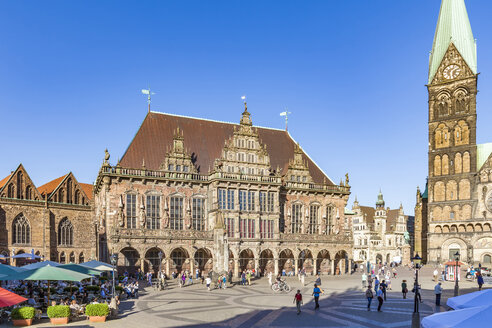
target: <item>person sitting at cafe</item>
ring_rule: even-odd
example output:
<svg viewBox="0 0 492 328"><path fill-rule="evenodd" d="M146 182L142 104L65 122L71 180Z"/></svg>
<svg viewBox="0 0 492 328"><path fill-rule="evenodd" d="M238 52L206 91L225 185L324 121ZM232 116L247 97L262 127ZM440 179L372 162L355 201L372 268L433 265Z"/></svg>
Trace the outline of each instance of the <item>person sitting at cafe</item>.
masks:
<svg viewBox="0 0 492 328"><path fill-rule="evenodd" d="M31 292L29 297L28 300L28 304L32 306L35 306L37 302L36 301L34 297L32 292Z"/></svg>
<svg viewBox="0 0 492 328"><path fill-rule="evenodd" d="M83 309L79 304L78 305L76 300L72 300L70 306L70 310L71 308L72 315L77 315L84 311L83 310Z"/></svg>

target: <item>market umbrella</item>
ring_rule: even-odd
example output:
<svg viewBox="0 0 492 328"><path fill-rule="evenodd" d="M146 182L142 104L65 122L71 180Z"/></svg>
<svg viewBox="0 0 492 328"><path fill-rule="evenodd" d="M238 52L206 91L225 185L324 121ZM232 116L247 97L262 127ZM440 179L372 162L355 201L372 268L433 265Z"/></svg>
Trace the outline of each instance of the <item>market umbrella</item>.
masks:
<svg viewBox="0 0 492 328"><path fill-rule="evenodd" d="M113 270L113 266L110 264L103 262L95 260L94 260L87 262L79 264L81 265L90 268L102 271L111 271Z"/></svg>
<svg viewBox="0 0 492 328"><path fill-rule="evenodd" d="M73 263L69 264L60 265L59 268L61 268L73 271L80 273L91 275L100 275L104 272L103 271L87 267L80 264L71 264Z"/></svg>
<svg viewBox="0 0 492 328"><path fill-rule="evenodd" d="M70 270L64 269L59 267L55 267L48 265L43 267L35 269L25 271L13 274L14 275L1 276L0 280L44 280L48 281L48 302L50 299L50 281L79 281L90 278L92 277L90 275L84 274Z"/></svg>
<svg viewBox="0 0 492 328"><path fill-rule="evenodd" d="M40 256L29 253L22 253L9 257L11 258L18 259L16 258L33 259L40 258Z"/></svg>
<svg viewBox="0 0 492 328"><path fill-rule="evenodd" d="M422 328L452 328L481 327L492 321L492 304L487 306L483 306L437 313L426 317L422 320L421 325Z"/></svg>
<svg viewBox="0 0 492 328"><path fill-rule="evenodd" d="M482 306L486 304L492 304L492 289L488 289L486 290L478 291L450 298L447 301L447 305L455 310Z"/></svg>
<svg viewBox="0 0 492 328"><path fill-rule="evenodd" d="M9 266L11 265L0 264L0 275L7 275L16 274L25 270L22 269L17 267ZM17 279L12 279L15 280Z"/></svg>
<svg viewBox="0 0 492 328"><path fill-rule="evenodd" d="M61 266L60 265L60 264L56 262L49 261L47 260L48 261L37 262L20 267L23 269L30 270L40 268L49 265L53 267Z"/></svg>
<svg viewBox="0 0 492 328"><path fill-rule="evenodd" d="M1 288L0 289L0 307L6 307L15 305L22 302L26 301L27 299L9 291L5 289Z"/></svg>

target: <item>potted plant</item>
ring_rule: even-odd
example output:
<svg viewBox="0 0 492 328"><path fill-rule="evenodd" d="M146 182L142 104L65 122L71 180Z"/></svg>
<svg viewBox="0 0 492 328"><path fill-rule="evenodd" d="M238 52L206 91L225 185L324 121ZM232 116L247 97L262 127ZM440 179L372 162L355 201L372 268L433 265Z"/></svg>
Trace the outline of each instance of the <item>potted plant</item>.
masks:
<svg viewBox="0 0 492 328"><path fill-rule="evenodd" d="M12 320L14 326L30 326L35 315L35 310L33 307L29 307L25 306L27 307L22 307L13 309L11 313Z"/></svg>
<svg viewBox="0 0 492 328"><path fill-rule="evenodd" d="M56 305L54 306L49 306L47 310L47 314L50 319L51 324L66 324L68 323L71 312L70 307L67 305Z"/></svg>
<svg viewBox="0 0 492 328"><path fill-rule="evenodd" d="M90 322L105 322L107 317L109 313L109 308L108 304L100 303L102 304L88 304L85 309L85 313L89 318Z"/></svg>

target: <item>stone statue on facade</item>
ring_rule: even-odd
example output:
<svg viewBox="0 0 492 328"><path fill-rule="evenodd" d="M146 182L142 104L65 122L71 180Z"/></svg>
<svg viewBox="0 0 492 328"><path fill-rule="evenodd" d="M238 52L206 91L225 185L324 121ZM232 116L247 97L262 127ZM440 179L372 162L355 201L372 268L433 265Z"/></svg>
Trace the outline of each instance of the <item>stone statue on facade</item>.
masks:
<svg viewBox="0 0 492 328"><path fill-rule="evenodd" d="M140 207L139 219L140 223L140 227L144 228L145 226L146 220L145 207L142 202L142 205Z"/></svg>
<svg viewBox="0 0 492 328"><path fill-rule="evenodd" d="M124 225L125 214L124 213L124 207L123 203L122 196L120 196L120 199L118 207L118 225L119 227L123 227Z"/></svg>

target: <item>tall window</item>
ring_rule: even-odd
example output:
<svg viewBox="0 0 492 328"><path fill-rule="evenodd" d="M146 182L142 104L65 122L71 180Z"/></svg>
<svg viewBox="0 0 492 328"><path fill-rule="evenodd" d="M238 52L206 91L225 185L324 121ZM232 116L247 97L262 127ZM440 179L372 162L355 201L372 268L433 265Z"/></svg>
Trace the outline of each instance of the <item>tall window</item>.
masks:
<svg viewBox="0 0 492 328"><path fill-rule="evenodd" d="M275 193L273 192L269 192L268 195L268 203L267 208L268 212L274 212L275 197Z"/></svg>
<svg viewBox="0 0 492 328"><path fill-rule="evenodd" d="M63 189L60 189L58 195L58 200L61 204L62 203L64 202L64 194Z"/></svg>
<svg viewBox="0 0 492 328"><path fill-rule="evenodd" d="M309 233L312 234L317 234L318 232L318 218L319 206L317 205L311 205L310 208L310 220Z"/></svg>
<svg viewBox="0 0 492 328"><path fill-rule="evenodd" d="M147 195L146 217L147 223L147 229L160 229L160 196L154 195Z"/></svg>
<svg viewBox="0 0 492 328"><path fill-rule="evenodd" d="M30 236L30 226L29 221L22 215L24 214L20 214L16 219L14 219L12 226L12 234L13 244L22 244L29 245L31 241Z"/></svg>
<svg viewBox="0 0 492 328"><path fill-rule="evenodd" d="M297 233L301 232L302 212L302 205L300 204L293 204L292 207L292 233Z"/></svg>
<svg viewBox="0 0 492 328"><path fill-rule="evenodd" d="M69 219L65 218L60 221L58 229L58 244L61 246L72 246L73 244L73 226Z"/></svg>
<svg viewBox="0 0 492 328"><path fill-rule="evenodd" d="M227 236L231 238L235 237L234 236L234 218L226 218L225 221Z"/></svg>
<svg viewBox="0 0 492 328"><path fill-rule="evenodd" d="M205 230L204 214L205 212L204 206L205 200L202 198L193 198L192 201L192 223L193 229L201 231Z"/></svg>
<svg viewBox="0 0 492 328"><path fill-rule="evenodd" d="M273 238L274 230L274 220L260 220L260 238Z"/></svg>
<svg viewBox="0 0 492 328"><path fill-rule="evenodd" d="M266 212L267 206L267 193L265 192L261 192L259 193L260 211L262 212Z"/></svg>
<svg viewBox="0 0 492 328"><path fill-rule="evenodd" d="M75 194L74 201L75 204L79 204L80 197L80 193L79 190L76 190Z"/></svg>
<svg viewBox="0 0 492 328"><path fill-rule="evenodd" d="M252 191L248 191L248 211L255 211L255 192Z"/></svg>
<svg viewBox="0 0 492 328"><path fill-rule="evenodd" d="M28 200L32 199L32 190L30 186L27 186L26 189L26 199L30 199Z"/></svg>
<svg viewBox="0 0 492 328"><path fill-rule="evenodd" d="M230 210L234 210L234 194L235 194L234 190L230 189L228 189L227 192L227 209Z"/></svg>
<svg viewBox="0 0 492 328"><path fill-rule="evenodd" d="M72 202L72 180L70 177L67 181L67 203L71 204Z"/></svg>
<svg viewBox="0 0 492 328"><path fill-rule="evenodd" d="M240 211L246 211L247 209L247 191L241 190L239 192L239 206Z"/></svg>
<svg viewBox="0 0 492 328"><path fill-rule="evenodd" d="M255 219L239 219L239 228L240 238L255 238Z"/></svg>
<svg viewBox="0 0 492 328"><path fill-rule="evenodd" d="M136 229L137 227L137 223L136 202L136 195L134 194L127 194L126 199L126 208L127 224L127 228L132 229Z"/></svg>
<svg viewBox="0 0 492 328"><path fill-rule="evenodd" d="M9 184L7 193L7 197L10 198L14 198L14 186L11 182L11 184Z"/></svg>
<svg viewBox="0 0 492 328"><path fill-rule="evenodd" d="M18 172L17 177L17 198L19 199L23 199L23 193L22 195L23 189L23 174L22 172Z"/></svg>
<svg viewBox="0 0 492 328"><path fill-rule="evenodd" d="M335 213L334 208L331 204L327 208L327 232L325 233L330 234L333 232L334 221L334 217Z"/></svg>
<svg viewBox="0 0 492 328"><path fill-rule="evenodd" d="M171 197L170 200L170 225L171 229L178 230L183 230L183 198L181 197Z"/></svg>
<svg viewBox="0 0 492 328"><path fill-rule="evenodd" d="M222 189L218 189L218 201L219 209L226 209L226 204L227 200L226 195L226 189L224 189L220 188Z"/></svg>

